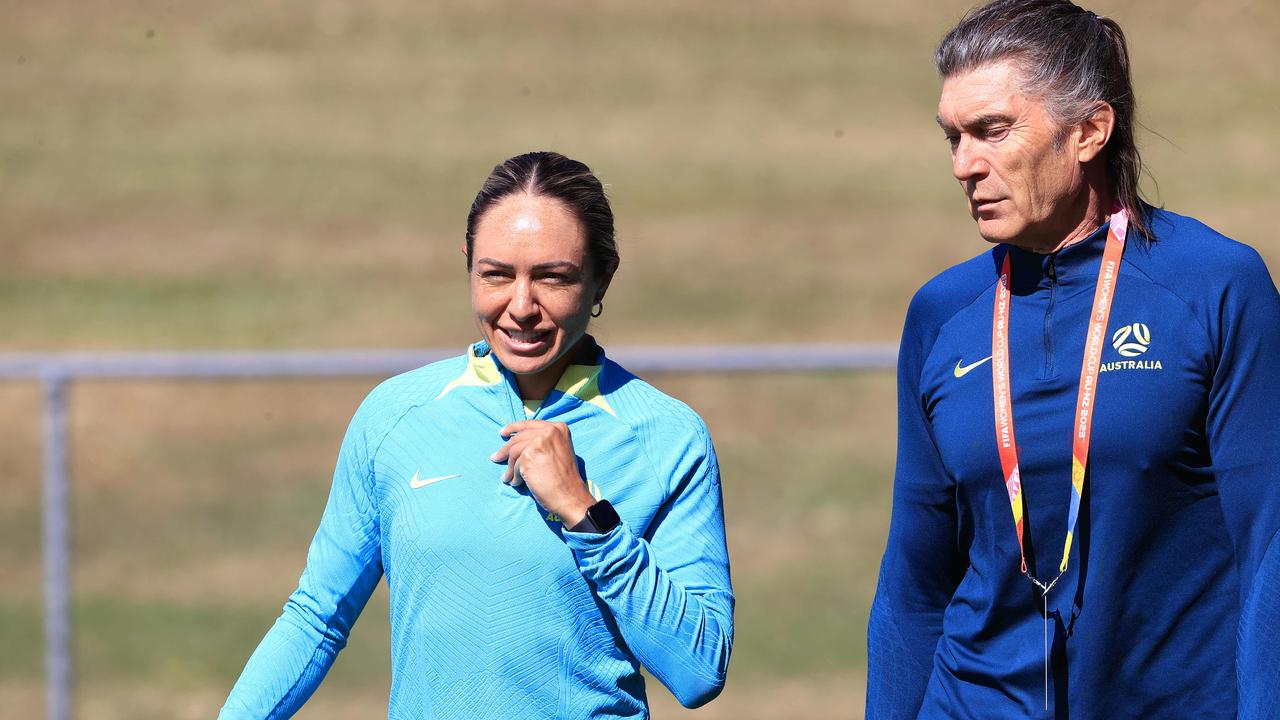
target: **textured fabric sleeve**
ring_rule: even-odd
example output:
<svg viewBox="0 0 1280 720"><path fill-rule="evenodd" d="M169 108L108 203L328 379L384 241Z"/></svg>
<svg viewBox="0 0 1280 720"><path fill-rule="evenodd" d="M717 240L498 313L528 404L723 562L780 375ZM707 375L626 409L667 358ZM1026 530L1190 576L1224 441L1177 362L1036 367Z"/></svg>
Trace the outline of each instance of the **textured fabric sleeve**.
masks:
<svg viewBox="0 0 1280 720"><path fill-rule="evenodd" d="M715 455L704 427L695 446L680 459L675 490L651 524L646 538L637 537L625 522L606 534L564 532L565 541L573 552L582 573L611 612L622 635L637 659L689 709L711 701L723 688L732 646L734 600L730 581L719 474Z"/></svg>
<svg viewBox="0 0 1280 720"><path fill-rule="evenodd" d="M358 412L340 450L331 492L317 532L311 544L299 585L285 604L283 612L254 651L219 715L222 720L259 720L291 717L318 687L339 652L345 645L352 626L382 575L379 533L370 491L371 466Z"/></svg>
<svg viewBox="0 0 1280 720"><path fill-rule="evenodd" d="M898 358L898 444L890 529L868 625L868 678L866 710L867 720L901 720L917 718L932 671L932 660L942 629L943 612L955 590L966 565L957 546L957 523L954 485L943 467L925 411L920 379L922 367L932 341L933 320L919 293L909 309Z"/></svg>
<svg viewBox="0 0 1280 720"><path fill-rule="evenodd" d="M1216 311L1218 359L1210 392L1206 429L1227 527L1235 547L1242 603L1238 640L1237 672L1240 691L1240 719L1273 718L1280 703L1280 645L1275 640L1280 623L1280 551L1276 538L1280 525L1280 439L1275 426L1275 407L1280 398L1280 298L1262 259L1253 250L1240 246L1242 255L1223 275L1226 287Z"/></svg>

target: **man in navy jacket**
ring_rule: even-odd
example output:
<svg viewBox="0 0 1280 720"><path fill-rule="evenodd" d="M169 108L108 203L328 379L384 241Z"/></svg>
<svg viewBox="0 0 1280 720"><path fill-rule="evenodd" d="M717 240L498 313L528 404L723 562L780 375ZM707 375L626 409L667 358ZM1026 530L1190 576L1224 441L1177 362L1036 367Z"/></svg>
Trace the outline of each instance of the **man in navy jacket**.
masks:
<svg viewBox="0 0 1280 720"><path fill-rule="evenodd" d="M1280 652L1271 638L1280 626L1280 439L1270 421L1280 390L1280 298L1259 254L1194 220L1149 206L1137 196L1140 161L1134 141L1134 99L1125 40L1118 24L1062 0L998 0L972 11L944 38L935 60L943 85L937 119L951 146L954 172L989 251L934 278L917 293L908 312L899 359L899 443L892 522L869 627L868 718L1272 718L1280 700Z"/></svg>

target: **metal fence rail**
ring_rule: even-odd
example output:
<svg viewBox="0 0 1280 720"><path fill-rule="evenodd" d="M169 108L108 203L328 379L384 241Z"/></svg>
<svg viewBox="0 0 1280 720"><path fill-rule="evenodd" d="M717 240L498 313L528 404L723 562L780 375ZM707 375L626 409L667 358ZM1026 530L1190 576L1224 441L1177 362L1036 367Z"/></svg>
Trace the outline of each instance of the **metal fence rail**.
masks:
<svg viewBox="0 0 1280 720"><path fill-rule="evenodd" d="M0 353L0 381L39 381L44 395L42 534L44 576L46 704L48 720L70 720L72 713L72 668L70 602L71 530L70 515L70 477L67 459L67 415L69 383L83 379L198 379L375 376L388 376L459 354L458 348L357 351L297 351L177 353ZM636 373L713 373L847 371L892 368L896 360L896 347L888 344L794 344L786 345L732 345L623 347L610 350L608 356Z"/></svg>

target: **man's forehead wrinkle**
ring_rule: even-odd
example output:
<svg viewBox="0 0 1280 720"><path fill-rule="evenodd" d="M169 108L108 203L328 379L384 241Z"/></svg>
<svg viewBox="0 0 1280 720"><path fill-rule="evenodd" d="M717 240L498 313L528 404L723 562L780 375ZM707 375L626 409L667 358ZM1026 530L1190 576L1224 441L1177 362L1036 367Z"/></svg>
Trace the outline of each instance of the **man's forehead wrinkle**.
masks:
<svg viewBox="0 0 1280 720"><path fill-rule="evenodd" d="M970 121L970 125L976 127L987 127L1012 122L1015 118L1010 114L994 112L984 114Z"/></svg>
<svg viewBox="0 0 1280 720"><path fill-rule="evenodd" d="M944 123L950 123L965 127L974 127L1015 120L1019 115L1014 96L1012 92L1002 92L984 88L981 92L969 94L963 98L947 98L944 94L944 100L939 112L939 118ZM944 119L944 115L950 116Z"/></svg>

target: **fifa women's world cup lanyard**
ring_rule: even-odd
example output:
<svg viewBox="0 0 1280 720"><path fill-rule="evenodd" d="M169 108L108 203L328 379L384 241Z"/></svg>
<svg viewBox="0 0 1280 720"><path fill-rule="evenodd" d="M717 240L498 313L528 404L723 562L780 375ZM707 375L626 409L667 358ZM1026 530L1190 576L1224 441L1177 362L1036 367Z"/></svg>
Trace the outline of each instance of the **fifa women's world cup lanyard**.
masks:
<svg viewBox="0 0 1280 720"><path fill-rule="evenodd" d="M1042 594L1044 613L1044 677L1045 709L1048 710L1048 680L1049 660L1047 600L1049 592L1066 571L1085 480L1093 417L1097 407L1097 385L1100 361L1110 311L1118 280L1128 221L1127 211L1118 205L1112 209L1105 249L1097 280L1078 389L1073 438L1071 477L1072 491L1063 553L1058 574L1048 582L1040 581L1029 572L1023 543L1024 511L1012 409L1009 352L1009 329L1011 266L1009 254L1005 255L995 294L992 339L993 388L996 440L1006 487L1010 501L1021 557L1021 571Z"/></svg>

